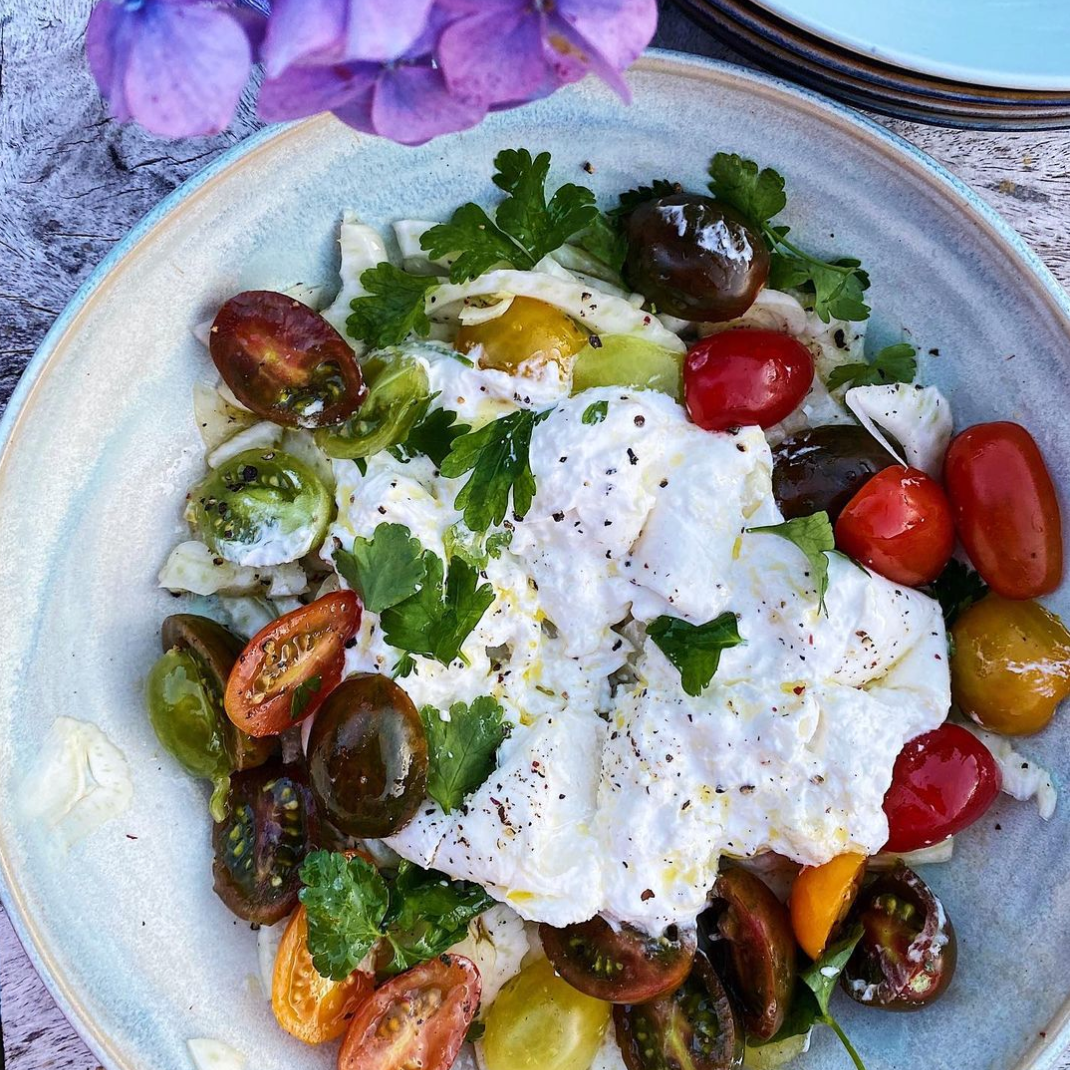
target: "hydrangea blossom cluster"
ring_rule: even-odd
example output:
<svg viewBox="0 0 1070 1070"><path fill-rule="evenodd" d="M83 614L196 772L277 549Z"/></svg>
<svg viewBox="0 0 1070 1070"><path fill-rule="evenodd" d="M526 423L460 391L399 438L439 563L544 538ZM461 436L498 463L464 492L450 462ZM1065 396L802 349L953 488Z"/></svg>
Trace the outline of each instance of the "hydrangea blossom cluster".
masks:
<svg viewBox="0 0 1070 1070"><path fill-rule="evenodd" d="M491 110L508 108L543 97L593 72L628 99L622 73L651 41L657 22L657 0L270 0L119 0L98 0L88 24L86 44L90 67L117 120L135 120L154 133L174 138L219 132L228 125L256 62L264 67L258 109L265 121L294 119L329 110L351 126L410 145L475 125Z"/></svg>

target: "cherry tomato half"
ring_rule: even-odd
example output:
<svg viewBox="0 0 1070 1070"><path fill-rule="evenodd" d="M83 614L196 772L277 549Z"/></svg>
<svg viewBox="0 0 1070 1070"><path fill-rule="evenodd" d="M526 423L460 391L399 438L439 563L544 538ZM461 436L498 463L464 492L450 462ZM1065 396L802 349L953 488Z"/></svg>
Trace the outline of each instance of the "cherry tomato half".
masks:
<svg viewBox="0 0 1070 1070"><path fill-rule="evenodd" d="M573 356L585 346L588 336L575 321L552 305L532 298L514 297L509 307L502 315L482 323L460 327L453 344L458 353L467 354L480 347L479 360L480 367L500 370L516 376L523 365L534 371L554 362L566 371L571 365Z"/></svg>
<svg viewBox="0 0 1070 1070"><path fill-rule="evenodd" d="M704 954L698 952L688 978L676 990L647 1003L615 1006L613 1012L616 1035L627 1070L728 1070L743 1065L744 1031L738 1015L720 979Z"/></svg>
<svg viewBox="0 0 1070 1070"><path fill-rule="evenodd" d="M320 1044L342 1036L355 1012L370 994L374 986L373 975L357 969L343 981L335 981L322 976L315 968L307 946L308 934L307 912L302 904L294 913L283 935L274 964L271 999L273 1012L282 1029L308 1044Z"/></svg>
<svg viewBox="0 0 1070 1070"><path fill-rule="evenodd" d="M727 979L731 989L739 997L747 1036L769 1041L777 1034L790 1008L796 981L796 943L788 910L759 877L741 868L726 870L718 877L713 893L717 901L709 913L715 916L716 931L727 948ZM699 925L707 922L704 914Z"/></svg>
<svg viewBox="0 0 1070 1070"><path fill-rule="evenodd" d="M1070 694L1070 633L1060 619L1035 601L1008 600L991 593L961 614L952 627L954 651L951 657L952 696L961 711L991 731L1009 735L1027 734L1039 731L1050 722L1059 703Z"/></svg>
<svg viewBox="0 0 1070 1070"><path fill-rule="evenodd" d="M544 924L539 927L540 938L547 955L557 973L576 989L597 999L615 1003L641 1003L678 987L689 973L697 945L695 935L673 929L661 937L653 937L628 926L615 930L603 918L597 917L560 929Z"/></svg>
<svg viewBox="0 0 1070 1070"><path fill-rule="evenodd" d="M322 316L294 299L273 291L246 291L231 298L220 308L210 332L210 353L221 376L241 403L262 417L284 426L314 428L341 422L359 408L367 394L361 372L351 347Z"/></svg>
<svg viewBox="0 0 1070 1070"><path fill-rule="evenodd" d="M425 1070L450 1070L479 1006L481 982L478 970L470 960L459 956L443 954L401 974L380 987L358 1010L350 1025L338 1057L338 1070L398 1070L409 1067Z"/></svg>
<svg viewBox="0 0 1070 1070"><path fill-rule="evenodd" d="M859 897L856 914L863 927L863 935L841 975L841 986L855 1000L866 1005L897 1011L916 1010L938 998L947 988L954 974L957 958L957 944L954 929L941 903L919 876L907 867L901 865L867 887Z"/></svg>
<svg viewBox="0 0 1070 1070"><path fill-rule="evenodd" d="M814 960L818 959L847 915L858 893L865 871L866 857L858 853L845 853L820 866L803 868L794 882L789 899L789 907L793 931L800 946Z"/></svg>
<svg viewBox="0 0 1070 1070"><path fill-rule="evenodd" d="M224 700L227 715L238 728L252 736L259 737L277 734L315 712L341 680L344 664L344 645L359 629L362 611L360 601L352 591L341 591L323 597L272 622L253 637L238 658L228 680Z"/></svg>
<svg viewBox="0 0 1070 1070"><path fill-rule="evenodd" d="M875 474L845 506L835 526L836 547L893 582L913 587L934 581L948 563L954 548L955 535L950 506L940 485L920 470L893 466Z"/></svg>
<svg viewBox="0 0 1070 1070"><path fill-rule="evenodd" d="M1061 518L1056 492L1043 457L1032 436L1021 426L1007 421L976 425L959 434L950 444L945 463L945 480L960 538L975 568L994 591L1010 599L1031 599L1055 590L1061 580L1063 568Z"/></svg>
<svg viewBox="0 0 1070 1070"><path fill-rule="evenodd" d="M884 850L903 854L938 843L979 820L995 800L1002 786L1002 775L995 760L983 743L960 725L946 724L909 742L899 755L894 766L891 785L883 801L889 827L889 838Z"/></svg>
<svg viewBox="0 0 1070 1070"><path fill-rule="evenodd" d="M687 410L694 423L707 430L721 431L740 426L757 425L765 429L782 421L803 401L813 381L814 367L811 353L791 336L768 330L732 329L703 339L689 350L684 367L684 393Z"/></svg>

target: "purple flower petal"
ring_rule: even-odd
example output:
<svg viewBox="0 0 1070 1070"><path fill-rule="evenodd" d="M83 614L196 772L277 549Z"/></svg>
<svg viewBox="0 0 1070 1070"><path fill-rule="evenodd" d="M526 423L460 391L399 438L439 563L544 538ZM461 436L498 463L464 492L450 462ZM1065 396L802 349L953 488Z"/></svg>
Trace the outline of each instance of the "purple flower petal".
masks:
<svg viewBox="0 0 1070 1070"><path fill-rule="evenodd" d="M275 78L290 66L299 64L305 66L342 61L346 29L347 7L345 0L275 0L269 22L262 55L266 74L269 78Z"/></svg>
<svg viewBox="0 0 1070 1070"><path fill-rule="evenodd" d="M432 67L402 64L384 71L375 91L371 109L371 121L375 132L406 145L422 144L439 135L469 128L480 122L486 114L486 106L478 102L464 101L450 94L441 71Z"/></svg>
<svg viewBox="0 0 1070 1070"><path fill-rule="evenodd" d="M635 61L653 38L657 25L658 14L656 0L558 0L557 11L559 17L573 26L595 52L611 67L617 71L623 71Z"/></svg>
<svg viewBox="0 0 1070 1070"><path fill-rule="evenodd" d="M423 34L432 4L432 0L380 0L370 3L365 0L351 0L345 46L345 58L351 60L388 61L405 55Z"/></svg>
<svg viewBox="0 0 1070 1070"><path fill-rule="evenodd" d="M328 67L291 67L275 78L265 79L261 88L258 105L258 114L267 121L281 121L297 119L349 105L362 96L368 98L366 106L370 108L370 95L382 69L380 64L338 64Z"/></svg>
<svg viewBox="0 0 1070 1070"><path fill-rule="evenodd" d="M95 8L87 32L87 47L91 68L117 119L124 120L131 117L153 133L173 138L216 133L229 124L251 68L251 47L245 32L227 11L179 0L147 0L135 9L104 1Z"/></svg>

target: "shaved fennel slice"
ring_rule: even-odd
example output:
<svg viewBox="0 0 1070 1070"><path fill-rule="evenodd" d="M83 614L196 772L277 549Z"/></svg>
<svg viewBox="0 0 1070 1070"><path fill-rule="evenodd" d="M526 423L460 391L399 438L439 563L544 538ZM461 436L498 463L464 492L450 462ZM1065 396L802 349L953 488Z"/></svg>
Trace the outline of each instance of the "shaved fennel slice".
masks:
<svg viewBox="0 0 1070 1070"><path fill-rule="evenodd" d="M909 852L900 853L890 852L881 852L868 860L867 868L878 871L892 869L900 862L910 867L925 864L936 864L950 861L953 857L954 837L949 836L943 840L928 847Z"/></svg>
<svg viewBox="0 0 1070 1070"><path fill-rule="evenodd" d="M259 979L265 998L270 1000L272 992L274 968L278 950L291 918L287 917L274 925L261 925L257 933L257 954Z"/></svg>
<svg viewBox="0 0 1070 1070"><path fill-rule="evenodd" d="M219 596L219 604L226 617L231 631L247 641L278 617L274 607L267 599L250 596Z"/></svg>
<svg viewBox="0 0 1070 1070"><path fill-rule="evenodd" d="M199 432L206 449L212 451L239 433L258 422L255 415L244 409L231 404L216 387L198 381L193 388L193 409Z"/></svg>
<svg viewBox="0 0 1070 1070"><path fill-rule="evenodd" d="M456 257L447 255L439 258L432 258L422 249L421 238L430 229L438 224L428 221L412 219L403 219L393 223L394 236L400 250L403 269L412 274L426 276L442 274L449 269Z"/></svg>
<svg viewBox="0 0 1070 1070"><path fill-rule="evenodd" d="M450 948L450 952L470 959L478 967L482 981L481 999L479 1017L483 1018L503 986L519 972L528 950L528 944L524 921L506 905L498 904L470 922L465 938Z"/></svg>
<svg viewBox="0 0 1070 1070"><path fill-rule="evenodd" d="M332 461L316 443L313 433L304 429L288 428L283 431L282 448L284 452L305 464L324 484L333 494L336 484L336 480Z"/></svg>
<svg viewBox="0 0 1070 1070"><path fill-rule="evenodd" d="M811 1046L812 1028L805 1033L793 1036L777 1042L756 1046L747 1045L744 1050L743 1066L749 1070L768 1070L788 1064L798 1056L807 1052Z"/></svg>
<svg viewBox="0 0 1070 1070"><path fill-rule="evenodd" d="M302 568L294 562L273 566L253 567L236 565L216 555L203 543L196 540L188 540L175 547L158 575L159 585L168 590L202 595L223 594L238 596L250 594L274 598L302 595L308 589L308 580Z"/></svg>
<svg viewBox="0 0 1070 1070"><path fill-rule="evenodd" d="M22 809L27 817L40 821L68 848L126 810L133 796L133 785L125 757L95 724L60 716L53 723L43 743L36 762L23 781Z"/></svg>
<svg viewBox="0 0 1070 1070"><path fill-rule="evenodd" d="M212 470L220 467L242 452L253 449L268 450L276 448L282 438L283 428L269 421L260 421L238 432L210 451L205 461Z"/></svg>
<svg viewBox="0 0 1070 1070"><path fill-rule="evenodd" d="M1041 818L1047 821L1053 816L1057 801L1057 792L1050 774L1045 768L1026 758L1014 748L1007 738L988 731L970 722L961 722L963 726L982 742L992 754L1002 773L1002 791L1019 801L1027 801L1035 798Z"/></svg>
<svg viewBox="0 0 1070 1070"><path fill-rule="evenodd" d="M685 352L685 344L653 316L636 308L624 299L587 286L571 277L562 277L556 272L502 269L491 271L462 285L446 283L435 289L428 299L427 314L436 321L456 319L465 304L475 298L505 293L540 300L561 310L595 333L635 335L675 352ZM566 276L564 269L557 269Z"/></svg>
<svg viewBox="0 0 1070 1070"><path fill-rule="evenodd" d="M222 1041L210 1038L198 1038L187 1041L187 1047L196 1070L243 1070L246 1060L244 1056L231 1046Z"/></svg>
<svg viewBox="0 0 1070 1070"><path fill-rule="evenodd" d="M894 383L890 384L854 387L846 392L845 403L866 429L901 463L920 469L935 479L940 477L953 426L950 406L937 387ZM890 434L902 448L901 454L887 438Z"/></svg>
<svg viewBox="0 0 1070 1070"><path fill-rule="evenodd" d="M335 299L321 314L351 345L358 349L346 332L346 322L351 312L351 301L367 294L361 282L363 272L389 259L384 241L377 230L360 222L358 216L353 211L345 211L340 229L339 241L341 249L341 286Z"/></svg>

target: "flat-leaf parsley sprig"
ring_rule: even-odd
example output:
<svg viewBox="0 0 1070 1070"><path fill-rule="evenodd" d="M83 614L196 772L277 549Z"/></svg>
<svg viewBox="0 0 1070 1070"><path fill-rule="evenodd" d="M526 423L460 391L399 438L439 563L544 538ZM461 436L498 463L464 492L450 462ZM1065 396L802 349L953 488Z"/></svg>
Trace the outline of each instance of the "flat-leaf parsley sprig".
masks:
<svg viewBox="0 0 1070 1070"><path fill-rule="evenodd" d="M777 289L799 289L812 295L813 310L825 324L832 318L854 321L867 320L870 310L863 300L864 291L869 287L869 279L857 260L846 258L826 261L807 253L788 239L789 227L772 225L772 219L784 209L787 201L783 176L771 168L759 169L757 164L736 154L716 153L710 165L710 189L716 199L734 208L762 233L772 253L769 285Z"/></svg>

